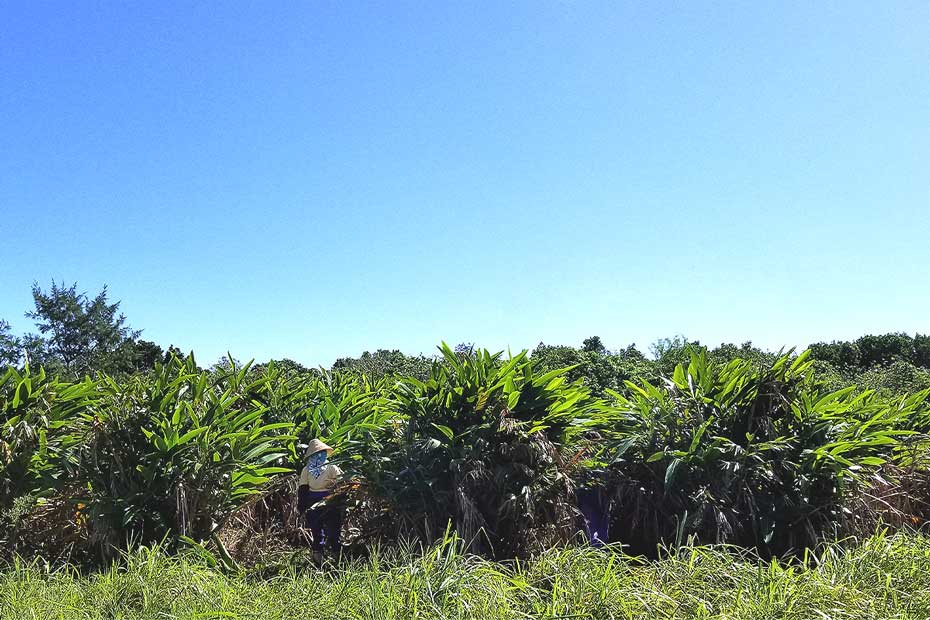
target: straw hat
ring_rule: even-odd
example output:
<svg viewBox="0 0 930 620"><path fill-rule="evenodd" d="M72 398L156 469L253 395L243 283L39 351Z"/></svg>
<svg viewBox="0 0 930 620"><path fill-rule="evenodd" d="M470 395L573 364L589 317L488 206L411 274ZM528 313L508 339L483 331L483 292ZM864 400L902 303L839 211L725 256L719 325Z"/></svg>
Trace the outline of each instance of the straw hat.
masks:
<svg viewBox="0 0 930 620"><path fill-rule="evenodd" d="M308 445L306 451L305 456L308 457L320 451L325 450L329 456L333 452L333 448L326 444L318 438L314 438Z"/></svg>

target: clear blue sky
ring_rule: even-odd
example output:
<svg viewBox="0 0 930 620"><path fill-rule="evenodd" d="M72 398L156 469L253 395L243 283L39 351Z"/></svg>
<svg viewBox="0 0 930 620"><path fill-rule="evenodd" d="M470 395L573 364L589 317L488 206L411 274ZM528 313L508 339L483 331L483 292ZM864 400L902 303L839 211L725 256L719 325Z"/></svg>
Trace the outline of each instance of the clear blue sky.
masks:
<svg viewBox="0 0 930 620"><path fill-rule="evenodd" d="M440 340L516 349L547 343L575 344L595 333L613 348L681 333L711 344L750 339L769 348L892 330L930 332L930 2L807 2L803 3L431 2L174 3L3 2L0 9L0 315L24 332L32 282L75 281L92 294L107 283L133 325L164 347L173 342L211 362L228 350L240 358L289 357L312 365L382 347L429 353Z"/></svg>

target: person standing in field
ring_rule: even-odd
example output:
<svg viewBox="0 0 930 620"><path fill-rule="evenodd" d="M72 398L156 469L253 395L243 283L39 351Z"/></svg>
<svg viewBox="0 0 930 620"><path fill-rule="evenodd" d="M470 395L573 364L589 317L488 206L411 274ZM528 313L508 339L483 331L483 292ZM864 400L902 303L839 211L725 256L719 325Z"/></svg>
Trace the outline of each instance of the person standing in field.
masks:
<svg viewBox="0 0 930 620"><path fill-rule="evenodd" d="M319 439L313 439L308 446L306 452L307 463L300 471L298 491L298 511L305 519L306 527L311 530L313 551L316 558L321 559L324 548L328 548L331 552L338 553L343 516L342 508L338 506L319 504L331 496L343 473L339 467L326 461L334 450Z"/></svg>

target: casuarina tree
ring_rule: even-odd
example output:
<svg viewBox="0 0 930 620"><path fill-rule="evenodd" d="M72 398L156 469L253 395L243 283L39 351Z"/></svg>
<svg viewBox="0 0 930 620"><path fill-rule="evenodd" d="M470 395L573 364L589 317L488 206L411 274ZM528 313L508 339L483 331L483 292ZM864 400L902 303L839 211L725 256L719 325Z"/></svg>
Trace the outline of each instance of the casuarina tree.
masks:
<svg viewBox="0 0 930 620"><path fill-rule="evenodd" d="M50 290L46 292L35 283L32 290L35 307L35 311L27 312L26 316L35 320L43 343L44 359L35 360L69 375L77 376L94 371L116 373L132 370L137 353L134 342L141 332L132 330L126 323L126 318L119 310L120 302L108 303L106 286L93 299L78 291L76 283L70 286L60 285L53 281Z"/></svg>

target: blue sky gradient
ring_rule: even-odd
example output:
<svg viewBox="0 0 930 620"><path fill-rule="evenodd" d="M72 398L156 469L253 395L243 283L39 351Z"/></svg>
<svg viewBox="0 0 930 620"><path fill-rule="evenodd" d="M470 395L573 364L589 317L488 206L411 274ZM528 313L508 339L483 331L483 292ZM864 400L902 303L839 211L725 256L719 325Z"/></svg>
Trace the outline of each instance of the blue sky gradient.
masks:
<svg viewBox="0 0 930 620"><path fill-rule="evenodd" d="M105 283L144 338L193 350L207 363L229 350L240 359L292 358L312 365L382 347L429 353L440 340L516 349L547 343L575 344L595 333L614 348L681 333L709 344L750 340L771 348L887 331L930 332L930 2L840 2L806 3L430 3L426 2L251 4L7 2L0 9L0 315L27 331L31 282L74 281L93 294Z"/></svg>

